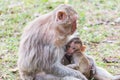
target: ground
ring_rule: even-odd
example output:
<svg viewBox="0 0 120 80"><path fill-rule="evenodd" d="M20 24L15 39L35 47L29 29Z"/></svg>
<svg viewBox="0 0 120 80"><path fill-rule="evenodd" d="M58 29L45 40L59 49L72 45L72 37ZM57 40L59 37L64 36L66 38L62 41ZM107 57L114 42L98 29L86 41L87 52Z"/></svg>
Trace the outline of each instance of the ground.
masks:
<svg viewBox="0 0 120 80"><path fill-rule="evenodd" d="M78 25L78 29L80 36L80 37L84 43L87 47L86 54L93 56L98 66L104 67L106 69L111 73L114 74L120 74L120 4L119 6L120 1L118 0L64 0L37 0L0 0L0 80L19 80L19 78L18 71L15 70L17 66L17 62L18 54L17 55L19 45L20 37L22 33L23 29L27 23L35 18L39 15L49 12L54 9L54 8L60 4L65 3L71 4L78 13L79 15ZM55 2L55 1L59 1L60 2Z"/></svg>

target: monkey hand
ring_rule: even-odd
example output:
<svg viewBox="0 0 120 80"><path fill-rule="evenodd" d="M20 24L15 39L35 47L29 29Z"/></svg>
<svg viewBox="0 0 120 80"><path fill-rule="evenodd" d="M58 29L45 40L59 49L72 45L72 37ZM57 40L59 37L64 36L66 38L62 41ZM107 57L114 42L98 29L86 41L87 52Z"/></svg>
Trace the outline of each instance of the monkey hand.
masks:
<svg viewBox="0 0 120 80"><path fill-rule="evenodd" d="M84 75L80 77L77 77L82 80L88 80Z"/></svg>
<svg viewBox="0 0 120 80"><path fill-rule="evenodd" d="M79 69L79 65L75 64L70 64L68 65L67 66L67 67L77 70Z"/></svg>
<svg viewBox="0 0 120 80"><path fill-rule="evenodd" d="M75 77L79 78L77 79L85 80L89 80L79 71L75 70L76 74L75 72Z"/></svg>
<svg viewBox="0 0 120 80"><path fill-rule="evenodd" d="M91 66L91 71L93 75L96 73L96 65L93 63Z"/></svg>
<svg viewBox="0 0 120 80"><path fill-rule="evenodd" d="M89 79L92 79L96 73L96 66L93 62L90 66L90 75Z"/></svg>

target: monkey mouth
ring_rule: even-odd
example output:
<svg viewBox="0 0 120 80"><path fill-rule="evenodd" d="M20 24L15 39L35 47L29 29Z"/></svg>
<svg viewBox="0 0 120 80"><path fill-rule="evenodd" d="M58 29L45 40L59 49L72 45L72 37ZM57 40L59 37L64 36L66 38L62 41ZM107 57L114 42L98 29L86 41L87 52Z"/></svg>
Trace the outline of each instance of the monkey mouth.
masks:
<svg viewBox="0 0 120 80"><path fill-rule="evenodd" d="M68 54L69 56L74 54L74 52L66 52L67 56Z"/></svg>

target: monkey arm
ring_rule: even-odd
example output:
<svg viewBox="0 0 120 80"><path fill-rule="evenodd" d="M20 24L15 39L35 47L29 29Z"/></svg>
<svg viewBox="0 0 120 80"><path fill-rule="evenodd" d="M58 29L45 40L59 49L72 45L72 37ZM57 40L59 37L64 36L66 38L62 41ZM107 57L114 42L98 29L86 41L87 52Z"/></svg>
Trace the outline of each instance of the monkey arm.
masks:
<svg viewBox="0 0 120 80"><path fill-rule="evenodd" d="M96 65L95 61L91 56L87 55L86 56L89 61L90 61L91 67L91 72L92 70L91 75L97 74L96 73Z"/></svg>
<svg viewBox="0 0 120 80"><path fill-rule="evenodd" d="M79 65L75 64L70 64L65 66L67 66L67 67L78 70L79 69Z"/></svg>
<svg viewBox="0 0 120 80"><path fill-rule="evenodd" d="M57 76L61 77L68 76L72 76L83 80L87 80L87 79L81 72L70 68L59 63L58 63L54 64L54 65L51 69L52 73Z"/></svg>
<svg viewBox="0 0 120 80"><path fill-rule="evenodd" d="M79 68L79 63L80 57L78 55L74 54L73 54L71 62L73 63L68 65L67 66L67 67L78 70Z"/></svg>

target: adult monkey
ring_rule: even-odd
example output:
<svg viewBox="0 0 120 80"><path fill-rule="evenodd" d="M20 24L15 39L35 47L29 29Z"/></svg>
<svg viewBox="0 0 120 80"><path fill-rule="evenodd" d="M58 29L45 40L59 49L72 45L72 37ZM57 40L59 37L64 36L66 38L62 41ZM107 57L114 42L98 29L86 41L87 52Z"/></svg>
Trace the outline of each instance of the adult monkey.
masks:
<svg viewBox="0 0 120 80"><path fill-rule="evenodd" d="M76 29L76 25L77 17L78 16L76 12L71 6L62 4L56 8L51 12L47 14L41 16L36 19L29 24L25 29L23 35L22 35L19 49L19 53L18 66L20 75L22 80L32 80L34 79L37 72L41 72L43 71L47 73L45 74L53 74L54 76L63 77L68 76L72 76L83 80L87 80L83 74L78 71L71 69L61 64L61 60L64 55L64 49L67 39L68 36L74 33Z"/></svg>

